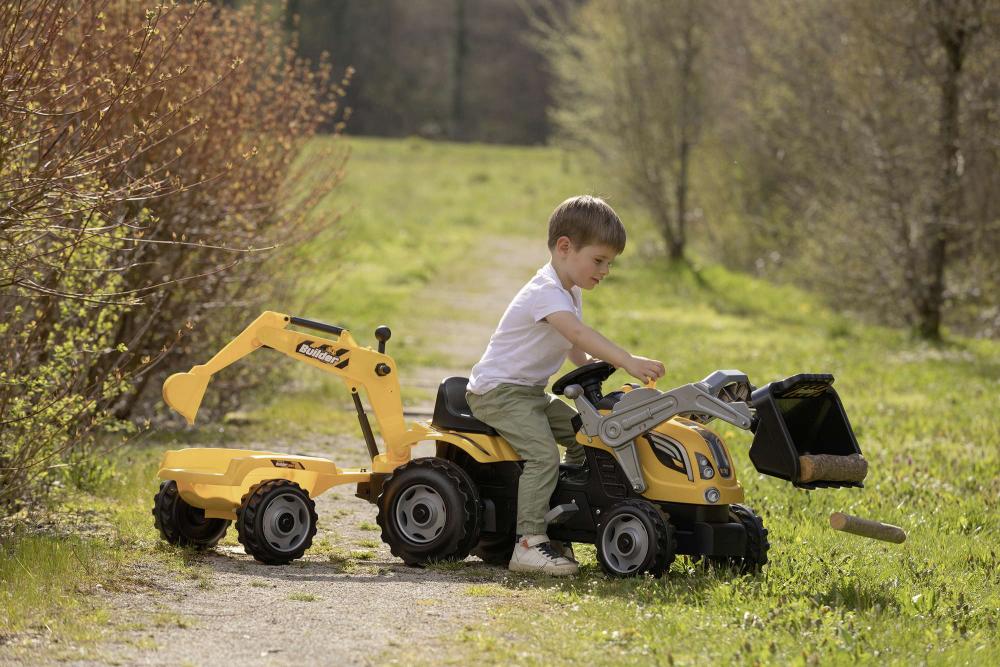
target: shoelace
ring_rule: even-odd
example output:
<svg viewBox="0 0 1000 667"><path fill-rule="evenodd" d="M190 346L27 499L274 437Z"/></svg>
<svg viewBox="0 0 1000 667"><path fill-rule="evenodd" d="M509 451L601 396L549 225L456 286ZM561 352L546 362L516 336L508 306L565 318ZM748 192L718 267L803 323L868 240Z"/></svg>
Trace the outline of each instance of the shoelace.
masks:
<svg viewBox="0 0 1000 667"><path fill-rule="evenodd" d="M551 544L551 542L545 542L535 545L535 547L550 560L558 560L564 558Z"/></svg>

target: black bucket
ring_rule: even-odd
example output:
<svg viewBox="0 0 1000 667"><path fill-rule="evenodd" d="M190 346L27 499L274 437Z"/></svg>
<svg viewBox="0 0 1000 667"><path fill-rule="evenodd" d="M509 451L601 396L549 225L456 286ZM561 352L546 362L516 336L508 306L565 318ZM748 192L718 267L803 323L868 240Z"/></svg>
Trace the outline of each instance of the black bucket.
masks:
<svg viewBox="0 0 1000 667"><path fill-rule="evenodd" d="M806 455L850 456L861 452L840 399L833 387L834 377L829 374L799 374L780 381L771 383L753 392L750 402L757 412L753 427L754 439L749 453L752 463L759 472L786 480L801 488L863 486L861 482L825 481L800 482L799 456Z"/></svg>

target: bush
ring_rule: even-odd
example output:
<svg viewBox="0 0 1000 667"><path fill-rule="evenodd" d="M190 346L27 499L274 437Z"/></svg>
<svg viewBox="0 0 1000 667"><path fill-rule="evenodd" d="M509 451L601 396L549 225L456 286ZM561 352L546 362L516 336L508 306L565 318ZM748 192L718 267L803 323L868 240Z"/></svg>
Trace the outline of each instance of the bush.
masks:
<svg viewBox="0 0 1000 667"><path fill-rule="evenodd" d="M337 108L350 72L337 81L327 61L313 66L294 57L294 46L278 24L259 19L252 11L218 8L201 1L188 4L68 0L38 0L0 5L0 39L9 47L0 62L0 126L0 313L0 505L42 488L52 466L85 461L96 430L125 428L112 419L138 415L159 364L167 355L194 353L200 359L263 301L277 300L295 276L292 263L284 262L280 280L269 276L264 263L290 251L296 241L332 223L309 216L316 204L341 180L345 152L330 174L312 174L295 156L321 125L333 122L339 133L347 116ZM184 332L198 327L197 344Z"/></svg>

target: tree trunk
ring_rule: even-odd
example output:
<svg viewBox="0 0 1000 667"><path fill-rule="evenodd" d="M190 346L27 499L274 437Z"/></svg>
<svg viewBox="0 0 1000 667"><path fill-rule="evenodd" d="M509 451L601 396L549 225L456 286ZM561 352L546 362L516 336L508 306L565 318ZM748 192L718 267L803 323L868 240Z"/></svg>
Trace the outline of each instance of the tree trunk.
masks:
<svg viewBox="0 0 1000 667"><path fill-rule="evenodd" d="M937 341L941 338L941 322L944 288L944 272L947 260L948 236L956 227L960 198L960 157L959 152L960 78L968 41L975 29L970 30L965 21L966 17L956 15L956 7L939 1L935 8L937 16L935 28L939 43L946 55L945 67L940 84L940 111L939 128L941 159L940 169L941 177L940 187L924 237L924 274L921 278L922 291L917 314L917 332L921 338Z"/></svg>
<svg viewBox="0 0 1000 667"><path fill-rule="evenodd" d="M449 124L449 137L453 140L460 140L465 137L464 100L464 70L466 58L468 52L465 15L465 0L454 0L455 39L453 46L452 69L452 89L451 110Z"/></svg>

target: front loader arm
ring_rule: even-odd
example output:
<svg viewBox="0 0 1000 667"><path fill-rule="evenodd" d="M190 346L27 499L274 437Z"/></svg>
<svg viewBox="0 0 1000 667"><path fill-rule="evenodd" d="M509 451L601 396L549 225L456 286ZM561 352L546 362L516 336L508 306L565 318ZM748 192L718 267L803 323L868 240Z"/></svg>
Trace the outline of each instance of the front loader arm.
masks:
<svg viewBox="0 0 1000 667"><path fill-rule="evenodd" d="M163 385L163 397L166 403L193 424L211 376L264 345L297 360L340 376L354 392L360 386L366 389L384 440L394 443L403 437L405 429L399 383L394 360L387 355L358 345L349 331L267 310L205 364L193 367L189 372L171 375ZM291 324L336 334L332 340L310 334L286 329Z"/></svg>

